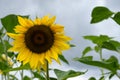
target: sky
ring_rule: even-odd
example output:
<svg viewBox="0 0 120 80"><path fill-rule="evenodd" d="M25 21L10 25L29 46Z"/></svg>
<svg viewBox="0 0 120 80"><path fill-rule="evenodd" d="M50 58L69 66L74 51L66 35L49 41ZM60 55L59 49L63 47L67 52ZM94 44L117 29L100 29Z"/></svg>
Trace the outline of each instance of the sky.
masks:
<svg viewBox="0 0 120 80"><path fill-rule="evenodd" d="M57 16L56 21L56 23L59 23L65 26L65 30L66 34L67 35L73 38L74 39L70 42L75 45L77 46L73 48L72 48L68 51L63 52L63 53L66 58L70 63L70 65L67 65L63 63L62 65L59 65L55 63L49 66L54 68L54 67L58 68L62 70L67 70L71 69L75 70L84 71L89 70L87 74L75 78L67 79L70 80L89 80L87 79L91 76L96 76L97 78L100 76L98 68L90 66L77 62L73 61L73 58L81 56L81 53L86 46L92 46L94 45L90 42L86 40L84 40L82 36L89 35L98 35L103 34L108 35L112 37L114 36L116 40L120 40L120 29L118 24L117 24L112 20L111 19L103 21L97 24L90 24L91 16L91 12L94 7L99 6L105 6L111 10L112 11L116 12L120 10L120 0L0 0L0 18L1 18L9 14L26 15L30 15L30 16L33 20L36 16L41 17L45 15L49 14L53 16ZM110 53L112 54L112 52L106 51L105 50L106 54L102 55L106 58L108 58L110 55L107 54ZM98 58L98 55L93 53L90 53L91 56L93 54L96 59ZM116 52L115 56L120 57L120 54L119 56ZM54 76L53 72L50 76ZM116 78L116 77L114 79L118 80Z"/></svg>

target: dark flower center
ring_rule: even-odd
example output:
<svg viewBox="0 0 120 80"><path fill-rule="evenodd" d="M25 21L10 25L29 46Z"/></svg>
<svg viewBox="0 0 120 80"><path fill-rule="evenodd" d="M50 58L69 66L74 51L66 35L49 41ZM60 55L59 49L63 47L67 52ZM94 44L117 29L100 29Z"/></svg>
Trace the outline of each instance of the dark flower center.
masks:
<svg viewBox="0 0 120 80"><path fill-rule="evenodd" d="M53 33L49 27L44 25L36 25L34 26L29 29L28 30L25 34L25 43L28 49L30 49L31 52L32 50L32 52L40 54L40 53L45 52L50 49L54 42L54 37Z"/></svg>

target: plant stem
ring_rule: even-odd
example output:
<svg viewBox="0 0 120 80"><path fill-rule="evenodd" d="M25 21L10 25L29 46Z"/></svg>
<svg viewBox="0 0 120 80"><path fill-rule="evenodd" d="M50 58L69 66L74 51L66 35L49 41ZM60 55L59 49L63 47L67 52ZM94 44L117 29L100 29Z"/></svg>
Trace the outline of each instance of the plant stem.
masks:
<svg viewBox="0 0 120 80"><path fill-rule="evenodd" d="M23 80L23 70L21 70L21 80Z"/></svg>
<svg viewBox="0 0 120 80"><path fill-rule="evenodd" d="M47 80L51 80L49 78L49 65L47 60L46 63L47 64L46 67L47 65L46 70L46 76Z"/></svg>
<svg viewBox="0 0 120 80"><path fill-rule="evenodd" d="M102 54L102 48L100 46L100 51L99 52L100 56L100 60L103 61ZM101 69L102 76L104 76L104 71L101 67L100 71ZM104 79L103 78L103 80L104 80Z"/></svg>

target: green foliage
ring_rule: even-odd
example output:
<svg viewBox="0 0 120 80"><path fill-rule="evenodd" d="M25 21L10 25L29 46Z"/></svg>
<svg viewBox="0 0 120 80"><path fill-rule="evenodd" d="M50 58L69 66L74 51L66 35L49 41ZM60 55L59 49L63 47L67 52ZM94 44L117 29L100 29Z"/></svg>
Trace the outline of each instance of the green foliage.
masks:
<svg viewBox="0 0 120 80"><path fill-rule="evenodd" d="M69 78L81 75L85 73L85 72L74 71L72 70L67 71L63 71L56 69L54 69L54 71L58 79L59 80L65 80Z"/></svg>
<svg viewBox="0 0 120 80"><path fill-rule="evenodd" d="M23 80L30 80L32 79L27 76L24 76Z"/></svg>
<svg viewBox="0 0 120 80"><path fill-rule="evenodd" d="M96 80L96 78L94 77L90 77L89 80Z"/></svg>
<svg viewBox="0 0 120 80"><path fill-rule="evenodd" d="M84 40L85 39L92 41L95 45L96 44L100 46L104 43L102 42L108 41L112 39L112 37L108 37L107 35L102 35L98 36L88 35L89 36L84 36Z"/></svg>
<svg viewBox="0 0 120 80"><path fill-rule="evenodd" d="M34 76L34 78L38 78L40 80L44 80L46 79L42 76L44 75L42 75L36 71L37 72L32 72Z"/></svg>
<svg viewBox="0 0 120 80"><path fill-rule="evenodd" d="M74 60L81 62L85 64L95 66L104 68L109 70L113 73L117 73L116 72L119 68L119 66L117 58L115 56L111 56L110 58L105 61L98 61L92 60L89 58L88 57L76 58Z"/></svg>
<svg viewBox="0 0 120 80"><path fill-rule="evenodd" d="M120 25L120 12L117 12L112 19L118 24Z"/></svg>
<svg viewBox="0 0 120 80"><path fill-rule="evenodd" d="M109 79L110 79L116 74L111 73L109 77Z"/></svg>
<svg viewBox="0 0 120 80"><path fill-rule="evenodd" d="M109 18L113 19L116 23L120 25L120 12L115 13L111 11L107 8L102 6L97 6L99 7L95 7L92 11L91 18L92 16L91 23L97 23ZM112 16L113 16L113 17L112 18Z"/></svg>
<svg viewBox="0 0 120 80"><path fill-rule="evenodd" d="M69 63L65 57L63 55L59 55L60 61L61 59L64 63L69 64Z"/></svg>
<svg viewBox="0 0 120 80"><path fill-rule="evenodd" d="M88 46L89 47L86 47L82 53L82 57L86 55L88 52L92 51L92 48Z"/></svg>
<svg viewBox="0 0 120 80"><path fill-rule="evenodd" d="M14 32L13 28L18 24L17 16L13 14L9 15L1 19L2 24L3 26L7 31L8 32Z"/></svg>
<svg viewBox="0 0 120 80"><path fill-rule="evenodd" d="M91 23L95 23L100 22L106 19L107 19L113 15L113 12L109 10L109 9L105 7L99 6L100 7L95 7L92 12L92 16L91 14L92 18Z"/></svg>

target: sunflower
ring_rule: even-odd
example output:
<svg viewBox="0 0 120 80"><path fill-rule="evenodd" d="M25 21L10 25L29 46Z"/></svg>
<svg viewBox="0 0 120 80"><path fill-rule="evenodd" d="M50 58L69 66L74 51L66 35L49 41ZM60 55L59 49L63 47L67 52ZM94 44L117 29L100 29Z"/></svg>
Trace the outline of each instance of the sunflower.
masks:
<svg viewBox="0 0 120 80"><path fill-rule="evenodd" d="M38 69L46 64L46 60L49 62L47 63L52 63L52 59L59 63L59 60L58 55L61 55L63 50L67 50L71 47L70 46L67 42L72 39L71 38L67 36L65 36L64 30L64 26L63 26L59 24L54 23L56 18L55 16L54 16L50 18L49 16L45 16L42 18L37 18L34 20L32 20L18 16L18 19L19 25L16 25L14 29L15 33L7 33L8 36L12 38L13 38L12 47L8 50L14 52L18 52L17 60L23 63L23 65L27 63L29 63L31 68L34 69Z"/></svg>

